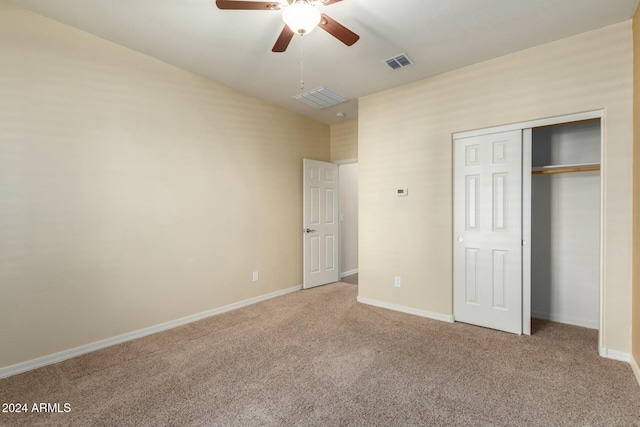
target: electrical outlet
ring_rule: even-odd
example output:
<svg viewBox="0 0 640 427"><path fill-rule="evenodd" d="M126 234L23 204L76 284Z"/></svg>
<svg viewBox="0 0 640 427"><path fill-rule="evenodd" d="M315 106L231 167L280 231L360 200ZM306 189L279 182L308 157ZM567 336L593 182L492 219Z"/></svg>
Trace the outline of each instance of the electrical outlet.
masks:
<svg viewBox="0 0 640 427"><path fill-rule="evenodd" d="M258 271L254 271L253 274L252 279L253 277L253 282L257 282L259 279L259 273Z"/></svg>
<svg viewBox="0 0 640 427"><path fill-rule="evenodd" d="M394 281L394 286L397 287L401 287L401 276L395 276Z"/></svg>

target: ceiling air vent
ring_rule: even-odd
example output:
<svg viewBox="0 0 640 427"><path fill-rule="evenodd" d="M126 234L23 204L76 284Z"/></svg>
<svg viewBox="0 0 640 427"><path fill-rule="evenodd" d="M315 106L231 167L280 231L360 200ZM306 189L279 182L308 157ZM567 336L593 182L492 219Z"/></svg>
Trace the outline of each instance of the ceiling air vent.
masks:
<svg viewBox="0 0 640 427"><path fill-rule="evenodd" d="M319 87L308 92L292 97L296 100L304 103L318 109L322 109L330 107L347 101L348 99L329 90L323 87Z"/></svg>
<svg viewBox="0 0 640 427"><path fill-rule="evenodd" d="M412 65L413 61L404 53L396 56L385 60L384 61L391 69L396 70Z"/></svg>

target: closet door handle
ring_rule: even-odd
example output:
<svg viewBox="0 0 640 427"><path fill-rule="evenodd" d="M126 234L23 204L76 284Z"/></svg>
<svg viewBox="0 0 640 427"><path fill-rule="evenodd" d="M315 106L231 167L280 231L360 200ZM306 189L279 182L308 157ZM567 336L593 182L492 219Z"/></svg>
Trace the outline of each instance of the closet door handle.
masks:
<svg viewBox="0 0 640 427"><path fill-rule="evenodd" d="M459 236L460 237L457 237L458 242L462 242L465 240L463 238Z"/></svg>

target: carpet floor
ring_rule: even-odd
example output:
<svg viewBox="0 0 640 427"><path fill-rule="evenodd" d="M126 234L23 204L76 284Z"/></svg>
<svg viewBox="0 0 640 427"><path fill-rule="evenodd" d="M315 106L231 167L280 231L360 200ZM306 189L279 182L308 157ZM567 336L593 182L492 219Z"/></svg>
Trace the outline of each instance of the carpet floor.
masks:
<svg viewBox="0 0 640 427"><path fill-rule="evenodd" d="M357 285L339 283L294 293L12 377L0 381L0 403L69 403L70 413L0 413L0 426L305 426L640 426L640 388L628 364L601 358L597 352L597 331L545 321L535 321L532 336L517 336L459 323L449 324L356 303Z"/></svg>
<svg viewBox="0 0 640 427"><path fill-rule="evenodd" d="M358 273L356 273L342 278L340 281L346 283L354 284L357 285L358 283Z"/></svg>

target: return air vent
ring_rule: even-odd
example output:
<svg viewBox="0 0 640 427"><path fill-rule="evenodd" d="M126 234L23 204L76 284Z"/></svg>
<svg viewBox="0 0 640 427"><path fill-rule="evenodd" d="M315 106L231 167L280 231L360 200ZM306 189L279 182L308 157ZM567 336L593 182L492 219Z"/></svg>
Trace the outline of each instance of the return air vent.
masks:
<svg viewBox="0 0 640 427"><path fill-rule="evenodd" d="M304 103L318 109L322 109L330 107L347 101L348 99L329 90L323 87L319 87L308 92L292 97L296 100Z"/></svg>
<svg viewBox="0 0 640 427"><path fill-rule="evenodd" d="M396 56L385 60L384 61L391 69L396 70L412 65L413 61L404 53Z"/></svg>

